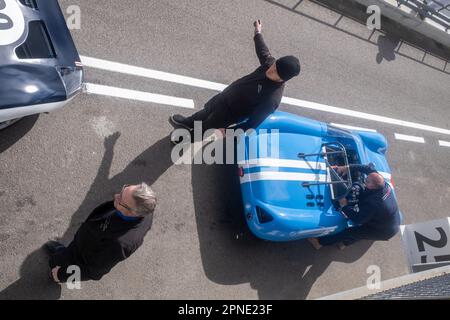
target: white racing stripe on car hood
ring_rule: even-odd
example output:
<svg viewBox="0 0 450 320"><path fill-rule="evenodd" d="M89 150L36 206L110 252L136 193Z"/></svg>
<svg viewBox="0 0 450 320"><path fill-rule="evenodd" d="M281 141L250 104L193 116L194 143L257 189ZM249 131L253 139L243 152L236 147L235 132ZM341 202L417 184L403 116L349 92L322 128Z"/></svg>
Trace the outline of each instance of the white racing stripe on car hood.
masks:
<svg viewBox="0 0 450 320"><path fill-rule="evenodd" d="M269 158L260 158L262 159L257 159L242 161L238 163L245 169L253 168L258 167L274 167L295 168L301 169L320 170L326 170L326 164L322 162L315 162L296 160L279 159Z"/></svg>
<svg viewBox="0 0 450 320"><path fill-rule="evenodd" d="M246 174L240 180L241 184L252 182L261 181L297 181L301 182L305 181L312 182L326 182L327 178L326 174L301 173L289 172L273 172L258 172L254 173Z"/></svg>
<svg viewBox="0 0 450 320"><path fill-rule="evenodd" d="M327 175L325 174L304 173L286 172L266 171L261 172L248 173L241 177L240 180L241 184L252 182L265 180L270 181L304 181L327 182ZM309 163L302 161L289 160L271 159L257 159L256 164L243 164L243 161L238 163L246 169L256 167L261 167L265 166L270 167L278 167L301 168L311 169L311 166L324 171L326 167L324 163ZM388 182L392 188L391 174L384 172L379 172Z"/></svg>

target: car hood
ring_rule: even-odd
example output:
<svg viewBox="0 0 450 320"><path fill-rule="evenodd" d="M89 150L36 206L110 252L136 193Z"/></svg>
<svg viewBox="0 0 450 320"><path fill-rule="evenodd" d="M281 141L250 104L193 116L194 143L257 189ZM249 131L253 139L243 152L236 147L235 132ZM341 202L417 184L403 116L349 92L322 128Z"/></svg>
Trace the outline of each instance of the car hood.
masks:
<svg viewBox="0 0 450 320"><path fill-rule="evenodd" d="M80 61L80 58L60 7L57 0L34 0L37 6L37 10L23 5L17 0L2 0L6 2L6 7L2 12L11 22L11 26L0 26L0 35L3 39L0 42L0 66L16 64L20 61L25 63L26 61L18 59L15 53L15 49L27 41L29 33L29 23L33 21L43 21L56 54L56 59L47 63L50 65L72 67L76 67L75 61ZM43 61L33 61L41 64L46 63Z"/></svg>
<svg viewBox="0 0 450 320"><path fill-rule="evenodd" d="M322 152L321 148L323 141L320 130L313 130L308 134L301 132L261 133L247 137L246 149L246 159L239 162L241 170L241 186L243 190L246 206L259 207L273 216L280 216L292 226L298 223L297 230L316 229L322 227L334 227L345 223L343 217L335 211L330 199L330 188L324 185L307 187L302 186L303 182L325 182L327 178L326 166L323 159L317 156L310 157L305 160L298 157L298 153L313 154ZM274 155L269 151L267 156L261 153L262 145L271 140L274 141L279 140L279 154ZM252 145L258 145L257 157L252 156L250 149Z"/></svg>
<svg viewBox="0 0 450 320"><path fill-rule="evenodd" d="M32 65L12 65L0 67L0 79L9 79L0 86L0 94L1 100L0 105L0 109L4 109L13 108L19 106L24 106L56 102L65 100L67 96L65 87L58 72L54 68Z"/></svg>
<svg viewBox="0 0 450 320"><path fill-rule="evenodd" d="M11 21L11 26L4 30L0 30L3 39L0 43L0 92L0 109L4 109L62 101L73 96L82 89L83 73L80 62L80 58L57 0L35 0L37 10L24 5L17 0L5 0L6 6L3 12ZM42 21L55 54L55 58L37 59L32 59L28 57L19 58L16 49L29 42L30 26L31 21Z"/></svg>

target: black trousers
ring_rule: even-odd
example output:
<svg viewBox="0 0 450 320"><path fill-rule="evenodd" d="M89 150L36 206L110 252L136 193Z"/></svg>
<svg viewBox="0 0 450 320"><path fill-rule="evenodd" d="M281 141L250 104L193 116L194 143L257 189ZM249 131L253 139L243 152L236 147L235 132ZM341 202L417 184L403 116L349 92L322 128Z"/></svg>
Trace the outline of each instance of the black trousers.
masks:
<svg viewBox="0 0 450 320"><path fill-rule="evenodd" d="M52 271L55 267L59 266L64 268L70 266L77 266L81 265L75 260L70 246L60 250L56 254L51 254L49 258L49 266ZM81 275L81 281L87 281L92 280L92 279L88 277L86 273L82 270Z"/></svg>
<svg viewBox="0 0 450 320"><path fill-rule="evenodd" d="M372 227L364 226L346 229L342 232L335 235L327 236L319 238L319 243L324 246L328 246L333 245L338 243L342 243L347 246L348 246L360 240L386 241L390 239L396 235L399 231L399 227L394 227L390 226L383 229L376 229Z"/></svg>
<svg viewBox="0 0 450 320"><path fill-rule="evenodd" d="M196 121L202 122L203 133L210 129L217 129L226 128L235 123L238 122L238 119L234 119L230 113L228 107L224 104L223 99L220 94L215 96L205 104L204 108L198 112L187 118L185 122L189 126L193 128Z"/></svg>
<svg viewBox="0 0 450 320"><path fill-rule="evenodd" d="M51 269L55 268L57 266L67 266L75 264L73 262L72 255L69 249L68 248L64 248L54 254L51 254L49 258L49 265Z"/></svg>

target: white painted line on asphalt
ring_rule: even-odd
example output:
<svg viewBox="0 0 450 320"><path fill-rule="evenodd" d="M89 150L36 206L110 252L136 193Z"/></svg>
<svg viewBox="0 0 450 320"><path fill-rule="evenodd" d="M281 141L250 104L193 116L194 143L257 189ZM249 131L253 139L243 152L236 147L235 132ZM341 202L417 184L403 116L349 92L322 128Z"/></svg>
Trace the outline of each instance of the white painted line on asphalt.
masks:
<svg viewBox="0 0 450 320"><path fill-rule="evenodd" d="M129 65L83 56L80 57L84 66L125 74L147 78L155 79L165 81L187 85L219 91L223 90L228 86L221 84L202 80L173 74Z"/></svg>
<svg viewBox="0 0 450 320"><path fill-rule="evenodd" d="M439 145L442 147L450 147L450 142L446 141L439 140Z"/></svg>
<svg viewBox="0 0 450 320"><path fill-rule="evenodd" d="M92 94L115 97L119 98L135 100L139 101L156 103L161 104L185 108L191 109L195 108L193 100L180 98L169 96L162 95L139 91L124 89L120 88L101 85L96 84L86 83L85 86L85 92Z"/></svg>
<svg viewBox="0 0 450 320"><path fill-rule="evenodd" d="M400 134L395 133L395 139L400 140L412 142L420 143L424 144L425 143L425 139L422 137L413 136Z"/></svg>
<svg viewBox="0 0 450 320"><path fill-rule="evenodd" d="M80 56L84 66L105 70L160 80L191 86L209 89L217 91L223 91L227 85L179 75L128 65L90 57ZM443 134L450 135L450 130L422 124L366 113L361 112L349 109L340 108L326 105L287 97L283 97L282 103L312 110L343 115L356 118L405 127Z"/></svg>
<svg viewBox="0 0 450 320"><path fill-rule="evenodd" d="M341 124L331 123L331 125L337 127L345 129L360 131L365 131L370 132L377 133L377 130L365 128L352 126L346 125Z"/></svg>
<svg viewBox="0 0 450 320"><path fill-rule="evenodd" d="M338 114L361 119L384 123L405 127L427 131L449 135L450 135L450 130L406 121L396 119L367 113L360 112L353 110L341 108L334 107L326 105L315 103L302 100L289 98L284 97L282 101L283 103L296 106L325 112Z"/></svg>

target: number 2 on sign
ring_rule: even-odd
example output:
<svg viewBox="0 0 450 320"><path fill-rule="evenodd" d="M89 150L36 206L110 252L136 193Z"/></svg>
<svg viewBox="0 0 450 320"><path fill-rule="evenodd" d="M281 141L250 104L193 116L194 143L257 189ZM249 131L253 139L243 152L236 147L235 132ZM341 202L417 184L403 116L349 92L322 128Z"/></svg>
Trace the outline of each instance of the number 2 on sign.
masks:
<svg viewBox="0 0 450 320"><path fill-rule="evenodd" d="M414 232L419 252L425 252L425 243L432 247L437 248L443 248L447 246L448 242L448 238L443 228L437 227L436 229L441 237L437 240L433 240L423 235L418 232ZM450 255L443 255L439 256L435 256L434 258L436 262L450 261ZM427 263L427 255L421 255L421 263Z"/></svg>

